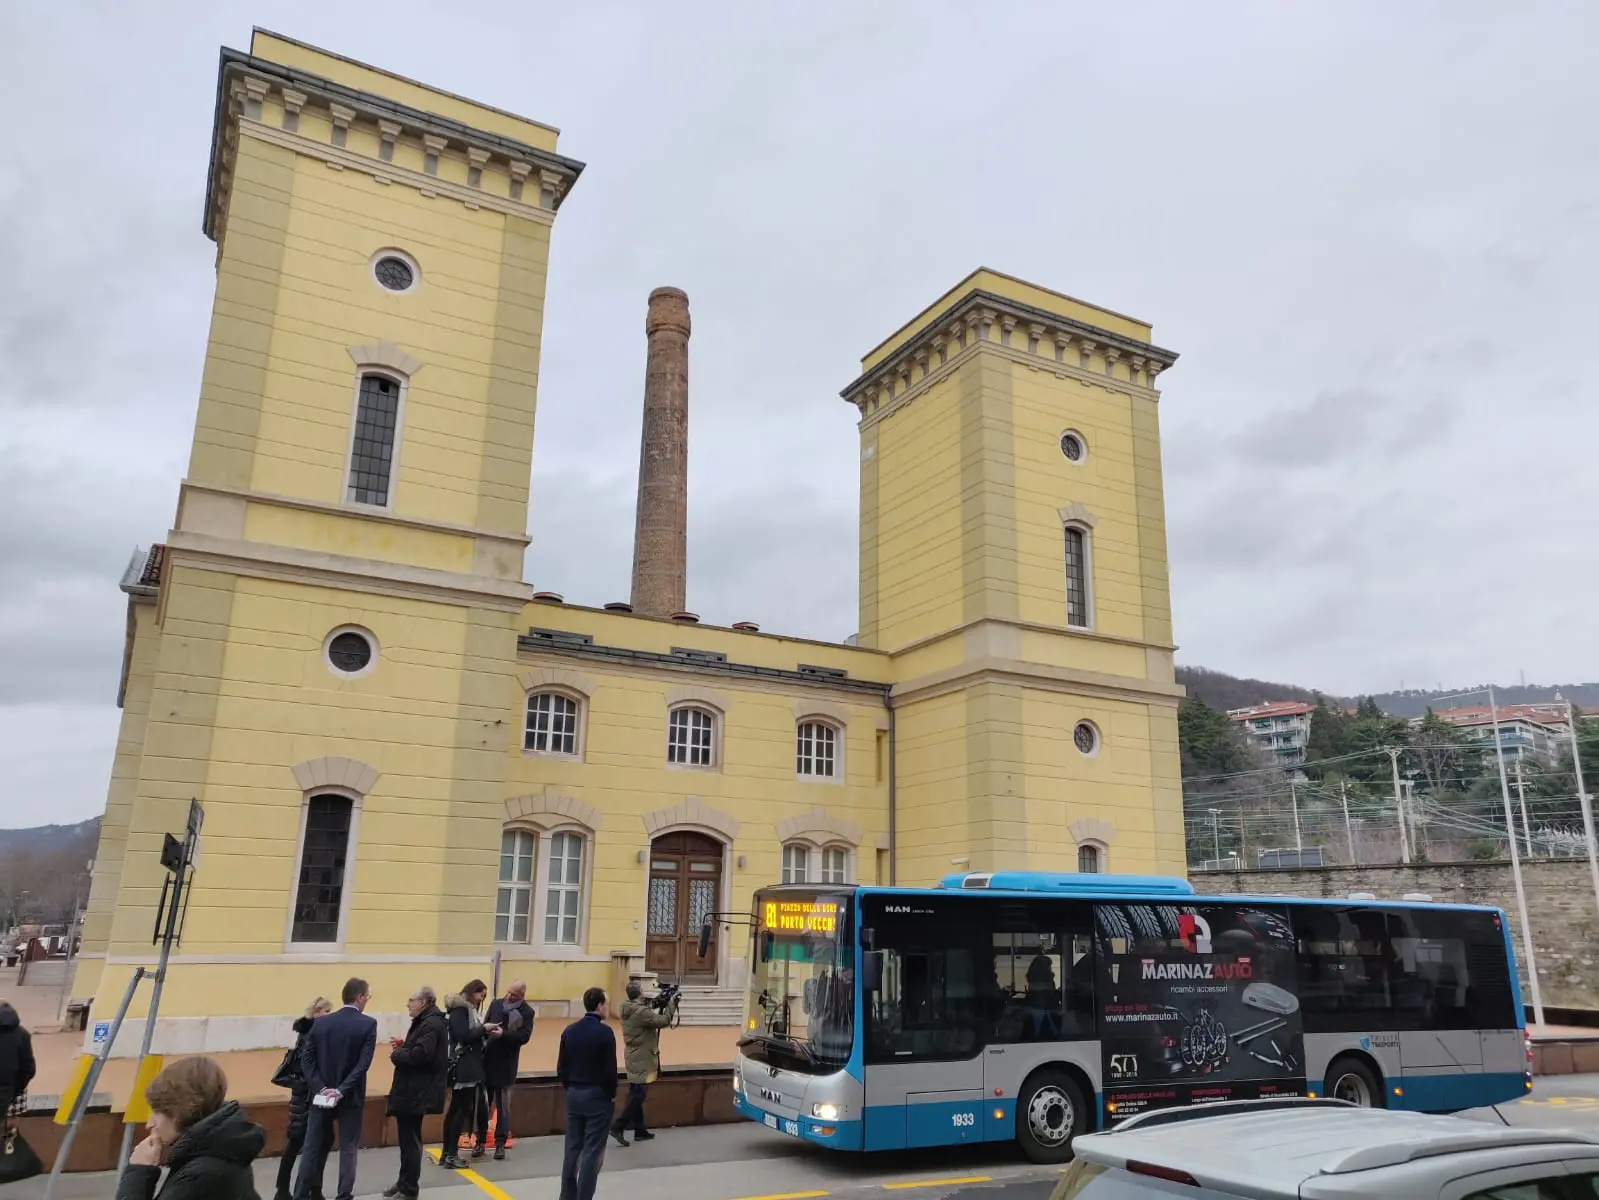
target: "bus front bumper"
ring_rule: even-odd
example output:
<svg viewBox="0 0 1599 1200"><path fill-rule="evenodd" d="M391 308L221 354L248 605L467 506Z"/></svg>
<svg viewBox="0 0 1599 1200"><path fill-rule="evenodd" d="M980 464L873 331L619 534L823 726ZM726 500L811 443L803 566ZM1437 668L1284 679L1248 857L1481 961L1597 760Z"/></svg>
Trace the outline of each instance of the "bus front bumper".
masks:
<svg viewBox="0 0 1599 1200"><path fill-rule="evenodd" d="M768 1128L792 1137L839 1149L859 1150L862 1146L862 1122L858 1119L825 1120L802 1115L786 1115L766 1110L750 1100L742 1091L734 1091L735 1107L739 1114Z"/></svg>

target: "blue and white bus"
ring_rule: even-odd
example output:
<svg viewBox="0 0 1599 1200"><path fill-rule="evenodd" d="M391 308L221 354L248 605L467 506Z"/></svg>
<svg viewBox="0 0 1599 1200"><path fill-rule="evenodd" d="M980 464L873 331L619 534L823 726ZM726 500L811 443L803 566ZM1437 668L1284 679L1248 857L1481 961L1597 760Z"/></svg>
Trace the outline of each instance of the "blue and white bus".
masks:
<svg viewBox="0 0 1599 1200"><path fill-rule="evenodd" d="M1511 1100L1531 1087L1530 1054L1504 914L1497 909L1431 904L1201 896L1177 878L1003 872L949 876L931 890L789 884L760 890L754 898L747 1007L733 1083L740 1113L788 1135L840 1149L869 1151L1016 1139L1034 1162L1066 1161L1075 1135L1152 1108L1279 1095L1329 1095L1369 1106L1449 1112Z"/></svg>

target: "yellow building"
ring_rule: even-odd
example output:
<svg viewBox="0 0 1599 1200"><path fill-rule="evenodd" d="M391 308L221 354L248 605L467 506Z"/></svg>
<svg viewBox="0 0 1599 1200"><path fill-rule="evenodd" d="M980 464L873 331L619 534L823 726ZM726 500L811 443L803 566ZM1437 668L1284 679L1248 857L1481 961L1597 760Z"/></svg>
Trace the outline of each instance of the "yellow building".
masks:
<svg viewBox="0 0 1599 1200"><path fill-rule="evenodd" d="M1021 867L1174 873L1185 869L1155 378L1176 356L1151 344L1149 325L985 269L971 274L869 353L844 395L861 413L860 635L844 646L536 596L522 579L549 233L583 165L556 153L556 130L259 30L248 53L222 52L204 231L217 243L217 289L189 467L167 539L131 563L121 722L75 991L104 1020L136 966L151 962L162 834L181 831L191 797L207 814L183 940L166 987L157 1050L230 1049L281 1043L289 1016L354 973L372 981L375 1009L395 1017L418 981L450 989L501 959L546 1011L567 1012L584 987L645 970L689 984L692 1020L736 1023L745 950L736 925L700 959L696 939L704 913L747 910L753 888L782 879L927 883L952 870ZM651 297L651 381L659 336L687 341L687 300L670 291Z"/></svg>

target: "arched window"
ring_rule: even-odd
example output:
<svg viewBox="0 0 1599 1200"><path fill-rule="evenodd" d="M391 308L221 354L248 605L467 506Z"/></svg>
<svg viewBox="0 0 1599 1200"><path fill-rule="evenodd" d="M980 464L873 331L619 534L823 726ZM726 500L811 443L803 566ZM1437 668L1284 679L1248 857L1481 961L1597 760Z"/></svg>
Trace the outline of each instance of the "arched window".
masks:
<svg viewBox="0 0 1599 1200"><path fill-rule="evenodd" d="M669 716L668 745L668 763L698 767L711 767L715 765L715 744L716 716L708 709L691 706L684 706L672 710Z"/></svg>
<svg viewBox="0 0 1599 1200"><path fill-rule="evenodd" d="M304 806L300 859L290 939L294 944L335 944L341 940L348 865L355 804L349 796L333 793L311 795Z"/></svg>
<svg viewBox="0 0 1599 1200"><path fill-rule="evenodd" d="M1078 872L1083 873L1103 873L1103 856L1099 847L1089 844L1079 845L1078 854Z"/></svg>
<svg viewBox="0 0 1599 1200"><path fill-rule="evenodd" d="M1087 529L1078 525L1067 525L1064 530L1066 609L1066 622L1069 627L1088 628L1092 625L1089 556L1089 535Z"/></svg>
<svg viewBox="0 0 1599 1200"><path fill-rule="evenodd" d="M580 947L583 941L588 835L583 830L561 829L542 833L520 827L503 830L494 938L498 943L525 944L532 942L551 947Z"/></svg>
<svg viewBox="0 0 1599 1200"><path fill-rule="evenodd" d="M584 851L584 840L580 834L573 832L559 832L551 836L546 889L544 941L549 944L576 945L579 939Z"/></svg>
<svg viewBox="0 0 1599 1200"><path fill-rule="evenodd" d="M552 692L539 692L528 697L524 741L524 749L531 752L576 756L578 751L578 728L579 706L577 701L563 694Z"/></svg>
<svg viewBox="0 0 1599 1200"><path fill-rule="evenodd" d="M385 507L390 503L392 478L400 420L402 385L399 379L385 374L369 371L360 375L348 470L347 497L350 502Z"/></svg>
<svg viewBox="0 0 1599 1200"><path fill-rule="evenodd" d="M527 830L513 829L503 831L495 925L495 941L524 943L529 940L532 903L535 836Z"/></svg>
<svg viewBox="0 0 1599 1200"><path fill-rule="evenodd" d="M784 846L782 856L782 866L781 883L809 883L809 868L810 846L802 843L793 843Z"/></svg>
<svg viewBox="0 0 1599 1200"><path fill-rule="evenodd" d="M797 772L801 777L835 778L837 773L837 732L832 725L822 721L808 720L798 725L796 753Z"/></svg>
<svg viewBox="0 0 1599 1200"><path fill-rule="evenodd" d="M822 864L821 881L826 884L844 884L848 882L849 852L847 848L838 846L829 846L822 850Z"/></svg>

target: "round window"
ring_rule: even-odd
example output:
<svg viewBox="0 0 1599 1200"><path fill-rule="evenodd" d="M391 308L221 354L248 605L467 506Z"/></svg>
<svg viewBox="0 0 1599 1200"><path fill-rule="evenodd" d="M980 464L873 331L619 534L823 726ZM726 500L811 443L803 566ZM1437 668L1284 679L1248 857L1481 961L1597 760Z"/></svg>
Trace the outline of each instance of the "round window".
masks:
<svg viewBox="0 0 1599 1200"><path fill-rule="evenodd" d="M327 652L328 660L335 670L349 674L356 674L365 670L372 663L373 649L371 641L361 633L347 630L335 635L328 643Z"/></svg>
<svg viewBox="0 0 1599 1200"><path fill-rule="evenodd" d="M1092 755L1097 751L1099 743L1099 736L1097 731L1091 723L1085 721L1077 723L1073 732L1073 741L1077 750L1084 755Z"/></svg>
<svg viewBox="0 0 1599 1200"><path fill-rule="evenodd" d="M1086 444L1081 434L1071 431L1062 434L1060 441L1061 452L1067 460L1074 463L1081 462L1086 456Z"/></svg>
<svg viewBox="0 0 1599 1200"><path fill-rule="evenodd" d="M404 257L394 253L386 253L378 256L372 264L373 276L382 287L393 292L407 292L415 286L417 275L416 267Z"/></svg>

